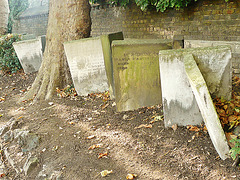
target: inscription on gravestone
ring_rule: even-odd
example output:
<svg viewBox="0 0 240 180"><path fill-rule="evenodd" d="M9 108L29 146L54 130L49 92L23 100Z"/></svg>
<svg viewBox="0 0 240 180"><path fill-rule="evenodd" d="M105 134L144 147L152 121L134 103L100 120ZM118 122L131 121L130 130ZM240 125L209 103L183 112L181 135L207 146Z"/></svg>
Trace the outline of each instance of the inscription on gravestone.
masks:
<svg viewBox="0 0 240 180"><path fill-rule="evenodd" d="M74 84L76 90L79 96L80 95L86 96L90 93L97 92L103 92L108 90L108 86L104 62L103 53L100 37L94 38L88 38L64 43L64 48L66 53L67 59Z"/></svg>

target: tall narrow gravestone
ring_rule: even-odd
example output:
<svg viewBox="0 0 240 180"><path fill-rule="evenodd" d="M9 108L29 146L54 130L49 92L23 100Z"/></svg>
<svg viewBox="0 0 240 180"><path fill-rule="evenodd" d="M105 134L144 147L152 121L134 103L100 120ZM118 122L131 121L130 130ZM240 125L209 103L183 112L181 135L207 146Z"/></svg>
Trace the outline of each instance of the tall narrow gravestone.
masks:
<svg viewBox="0 0 240 180"><path fill-rule="evenodd" d="M159 71L159 67L158 54L159 50L164 50L172 48L172 41L168 40L130 40L118 41L113 41L112 46L112 50L113 68L114 76L115 98L117 106L117 111L124 111L133 110L145 106L150 106L161 103L161 91Z"/></svg>
<svg viewBox="0 0 240 180"><path fill-rule="evenodd" d="M13 43L14 48L21 64L25 73L30 73L38 71L41 65L42 59L43 48L42 45L42 41L44 41L44 38L39 37L36 39L26 40Z"/></svg>
<svg viewBox="0 0 240 180"><path fill-rule="evenodd" d="M72 77L75 88L78 94L84 96L94 92L103 92L109 89L108 84L111 86L113 84L112 80L112 76L111 55L110 45L113 39L123 39L123 36L121 32L118 33L109 34L101 37L88 38L84 39L67 42L64 43L64 48ZM109 82L107 78L109 78Z"/></svg>
<svg viewBox="0 0 240 180"><path fill-rule="evenodd" d="M174 50L164 51L160 51L159 55L162 93L163 98L164 120L166 128L175 124L184 126L187 125L196 125L202 123L202 117L199 110L196 100L194 96L188 79L185 70L184 63L183 59L185 54L192 54L205 80L209 90L212 96L224 97L226 99L231 99L231 77L232 73L231 68L231 52L230 47L226 46L219 47L211 47L203 48Z"/></svg>
<svg viewBox="0 0 240 180"><path fill-rule="evenodd" d="M109 91L111 99L114 99L115 97L114 81L113 74L113 69L112 56L112 52L111 45L113 40L123 40L123 33L121 32L117 32L117 33L102 35L100 36L103 50L105 66L106 70L106 73L108 81Z"/></svg>
<svg viewBox="0 0 240 180"><path fill-rule="evenodd" d="M198 105L200 109L201 113L211 139L214 146L220 157L224 160L228 157L229 151L229 147L223 130L219 119L210 95L207 86L203 77L194 59L192 54L188 54L184 55L184 64L187 76L189 81Z"/></svg>

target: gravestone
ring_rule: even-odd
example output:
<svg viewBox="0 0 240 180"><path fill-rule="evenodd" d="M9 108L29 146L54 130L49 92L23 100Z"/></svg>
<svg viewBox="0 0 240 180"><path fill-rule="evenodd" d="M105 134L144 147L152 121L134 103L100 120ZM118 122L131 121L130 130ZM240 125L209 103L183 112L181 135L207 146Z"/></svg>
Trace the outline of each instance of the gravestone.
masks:
<svg viewBox="0 0 240 180"><path fill-rule="evenodd" d="M75 88L79 96L80 95L85 96L91 93L98 92L103 92L109 89L108 84L110 87L110 95L113 99L113 88L111 88L113 84L113 74L111 54L111 44L113 40L123 39L123 35L122 32L116 32L118 33L107 34L100 37L88 38L67 42L64 43L64 48L67 58L70 69L71 74Z"/></svg>
<svg viewBox="0 0 240 180"><path fill-rule="evenodd" d="M78 40L67 42L64 43L64 48L69 66L74 85L77 92L79 96L85 96L91 93L98 92L103 92L108 90L107 78L105 69L103 53L100 37L96 37L94 38L89 38Z"/></svg>
<svg viewBox="0 0 240 180"><path fill-rule="evenodd" d="M231 78L232 74L231 67L231 52L230 47L224 46L220 47L214 47L198 48L186 49L172 50L160 51L159 54L160 70L162 91L164 115L164 119L165 127L170 127L175 124L183 126L188 125L196 125L202 123L202 117L201 115L186 74L183 59L185 54L192 54L205 80L211 95L214 96L223 97L226 99L231 99Z"/></svg>
<svg viewBox="0 0 240 180"><path fill-rule="evenodd" d="M42 59L42 41L41 37L39 37L36 39L26 40L13 43L14 48L21 64L25 73L30 73L38 71L41 65Z"/></svg>
<svg viewBox="0 0 240 180"><path fill-rule="evenodd" d="M226 138L216 111L215 107L213 103L206 84L204 79L194 59L192 54L188 54L184 55L184 64L187 76L189 81L198 105L200 109L203 119L208 131L210 137L214 146L220 157L224 160L228 157L229 151L229 147Z"/></svg>
<svg viewBox="0 0 240 180"><path fill-rule="evenodd" d="M22 36L22 40L32 40L37 38L36 35L32 34L23 34Z"/></svg>
<svg viewBox="0 0 240 180"><path fill-rule="evenodd" d="M105 65L106 73L108 81L109 91L111 99L114 99L115 97L114 83L113 72L112 54L112 52L111 45L113 40L123 40L123 34L122 32L119 32L115 33L102 35L100 36L102 45L103 52Z"/></svg>
<svg viewBox="0 0 240 180"><path fill-rule="evenodd" d="M46 45L46 35L43 35L38 37L41 43L42 47L42 53L44 53Z"/></svg>
<svg viewBox="0 0 240 180"><path fill-rule="evenodd" d="M160 40L162 39L150 40L129 39L122 41L113 41L112 46L113 69L114 75L115 99L116 103L117 111L124 111L133 110L145 106L150 106L162 103L161 102L161 91L159 71L159 65L158 56L159 50L164 50L172 48L172 40Z"/></svg>
<svg viewBox="0 0 240 180"><path fill-rule="evenodd" d="M232 53L232 66L234 74L240 74L239 64L240 64L239 60L240 58L240 42L238 41L215 41L197 40L184 40L184 44L185 48L190 48L207 47L214 46L227 45L231 47Z"/></svg>

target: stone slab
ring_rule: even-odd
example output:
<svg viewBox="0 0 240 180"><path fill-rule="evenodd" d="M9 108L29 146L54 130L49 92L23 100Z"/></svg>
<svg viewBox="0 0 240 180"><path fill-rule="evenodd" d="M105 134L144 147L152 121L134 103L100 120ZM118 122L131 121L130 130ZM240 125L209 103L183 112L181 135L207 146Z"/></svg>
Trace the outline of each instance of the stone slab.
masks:
<svg viewBox="0 0 240 180"><path fill-rule="evenodd" d="M108 90L108 83L105 68L104 62L103 51L100 37L93 38L87 38L79 40L71 41L64 43L64 48L67 58L68 63L72 77L75 88L79 96L85 96L91 93L98 92L103 92Z"/></svg>
<svg viewBox="0 0 240 180"><path fill-rule="evenodd" d="M223 130L219 119L214 105L213 103L209 92L205 81L194 59L192 54L186 54L184 57L184 62L186 73L192 89L201 113L209 134L213 144L220 157L224 160L229 157L229 150L230 150Z"/></svg>
<svg viewBox="0 0 240 180"><path fill-rule="evenodd" d="M224 97L226 99L231 99L231 79L232 75L231 66L231 52L230 47L226 46L222 46L220 47L214 47L198 48L184 49L172 50L160 51L159 55L161 81L163 101L164 117L165 127L170 127L175 124L182 126L189 125L196 125L200 124L203 120L194 96L190 87L190 85L185 71L183 58L185 54L192 54L206 82L209 89L211 95L214 96Z"/></svg>
<svg viewBox="0 0 240 180"><path fill-rule="evenodd" d="M133 110L145 106L150 106L162 103L161 102L161 89L159 71L159 65L158 56L159 50L164 50L172 48L172 40L151 39L145 40L128 39L123 41L113 41L112 46L112 50L113 68L114 76L115 98L116 103L117 111L124 111Z"/></svg>
<svg viewBox="0 0 240 180"><path fill-rule="evenodd" d="M184 47L187 48L193 48L206 47L221 46L226 45L231 47L232 53L240 54L240 42L238 41L214 41L198 40L184 40Z"/></svg>
<svg viewBox="0 0 240 180"><path fill-rule="evenodd" d="M30 73L38 71L41 65L42 59L42 43L41 38L36 38L38 39L27 40L16 42L13 43L14 48L21 64L25 73Z"/></svg>
<svg viewBox="0 0 240 180"><path fill-rule="evenodd" d="M233 72L234 74L239 76L240 72L239 66L240 62L239 60L240 58L240 42L238 41L215 41L197 40L190 40L186 39L188 40L184 40L185 47L188 48L208 47L210 47L223 45L227 45L231 47L232 53L232 64Z"/></svg>
<svg viewBox="0 0 240 180"><path fill-rule="evenodd" d="M106 73L108 81L109 91L111 99L114 99L115 97L114 83L113 72L112 54L112 52L111 45L113 40L123 40L123 34L122 32L119 32L115 33L102 35L100 36L102 45L103 52L105 65Z"/></svg>
<svg viewBox="0 0 240 180"><path fill-rule="evenodd" d="M32 34L23 34L22 36L22 40L32 40L37 38L36 35Z"/></svg>

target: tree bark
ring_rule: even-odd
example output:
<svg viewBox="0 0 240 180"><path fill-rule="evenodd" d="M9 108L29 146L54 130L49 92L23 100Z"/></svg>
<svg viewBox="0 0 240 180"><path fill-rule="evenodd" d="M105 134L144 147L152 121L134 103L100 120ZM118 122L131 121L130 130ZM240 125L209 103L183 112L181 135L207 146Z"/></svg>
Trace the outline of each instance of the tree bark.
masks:
<svg viewBox="0 0 240 180"><path fill-rule="evenodd" d="M91 28L90 8L89 0L50 0L49 9L49 15L47 32L46 39L46 46L44 54L42 63L37 76L30 89L25 96L20 101L24 100L33 99L35 100L40 99L50 99L56 92L56 88L62 88L72 82L70 74L69 69L64 51L63 42L89 37Z"/></svg>
<svg viewBox="0 0 240 180"><path fill-rule="evenodd" d="M9 9L8 0L0 0L0 35L5 34L7 30L8 18L9 13Z"/></svg>

